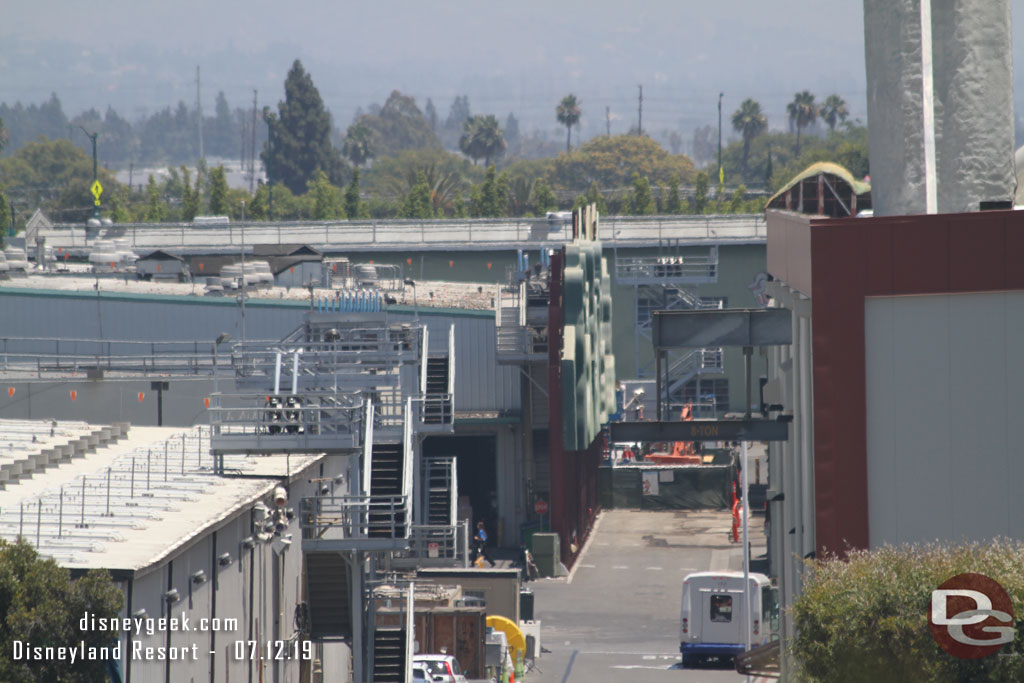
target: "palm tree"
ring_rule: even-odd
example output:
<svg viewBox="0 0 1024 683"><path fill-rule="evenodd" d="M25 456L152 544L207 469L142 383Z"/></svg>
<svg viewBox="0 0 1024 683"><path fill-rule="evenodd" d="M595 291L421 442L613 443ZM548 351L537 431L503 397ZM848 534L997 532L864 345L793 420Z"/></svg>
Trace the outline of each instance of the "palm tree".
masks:
<svg viewBox="0 0 1024 683"><path fill-rule="evenodd" d="M830 128L833 133L837 124L846 120L849 114L845 101L838 94L832 94L827 97L820 110L820 116Z"/></svg>
<svg viewBox="0 0 1024 683"><path fill-rule="evenodd" d="M500 156L506 148L506 142L502 130L494 114L484 116L472 116L465 122L462 135L459 142L460 149L475 162L481 158L485 160L485 166L489 166L492 158Z"/></svg>
<svg viewBox="0 0 1024 683"><path fill-rule="evenodd" d="M731 121L734 129L742 135L744 145L743 150L743 174L746 178L748 167L748 160L750 144L753 139L767 128L766 116L762 113L760 104L751 98L747 98L741 104L732 117Z"/></svg>
<svg viewBox="0 0 1024 683"><path fill-rule="evenodd" d="M787 111L791 127L795 127L797 135L796 156L799 157L800 153L800 139L802 130L806 127L811 125L817 120L818 110L814 97L809 91L805 90L795 94L793 101L787 105Z"/></svg>
<svg viewBox="0 0 1024 683"><path fill-rule="evenodd" d="M581 117L581 111L578 100L574 94L569 94L561 100L556 109L556 117L559 123L567 127L567 154L570 150L571 138L571 128L578 123Z"/></svg>

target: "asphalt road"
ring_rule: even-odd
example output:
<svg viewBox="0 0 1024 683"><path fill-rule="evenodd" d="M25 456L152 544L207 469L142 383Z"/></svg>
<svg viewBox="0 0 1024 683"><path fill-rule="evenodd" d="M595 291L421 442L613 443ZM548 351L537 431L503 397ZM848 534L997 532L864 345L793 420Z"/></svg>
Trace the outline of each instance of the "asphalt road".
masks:
<svg viewBox="0 0 1024 683"><path fill-rule="evenodd" d="M743 681L748 679L727 668L681 669L679 650L682 579L690 572L714 569L742 570L741 548L727 539L731 519L727 511L658 511L612 510L603 512L593 535L569 578L543 579L526 585L535 592L535 617L541 621L541 644L545 651L525 680L529 683L568 683L628 681L632 683L706 681ZM758 528L763 520L754 516L750 526L755 556L764 539Z"/></svg>

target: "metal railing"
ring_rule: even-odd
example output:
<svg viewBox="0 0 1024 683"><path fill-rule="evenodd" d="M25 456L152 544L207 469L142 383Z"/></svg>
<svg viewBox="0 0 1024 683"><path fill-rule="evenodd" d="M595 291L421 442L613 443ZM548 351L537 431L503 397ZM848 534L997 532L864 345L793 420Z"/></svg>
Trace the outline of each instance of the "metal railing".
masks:
<svg viewBox="0 0 1024 683"><path fill-rule="evenodd" d="M314 222L238 223L215 227L197 227L190 224L122 224L101 230L87 239L85 226L64 224L39 231L49 246L74 249L87 247L99 239L128 238L133 248L238 247L245 245L298 243L327 246L334 250L349 247L396 247L459 244L490 244L564 242L572 240L572 223L522 218L517 219L343 221ZM705 216L602 216L600 237L604 243L622 246L632 243L650 244L665 240L682 241L763 241L767 234L764 214Z"/></svg>
<svg viewBox="0 0 1024 683"><path fill-rule="evenodd" d="M718 264L717 249L713 248L708 256L662 256L640 257L617 257L615 271L616 281L622 284L651 284L665 282L710 283L717 281L717 270Z"/></svg>
<svg viewBox="0 0 1024 683"><path fill-rule="evenodd" d="M438 566L467 567L469 563L468 540L468 525L466 520L461 520L457 525L442 525L412 524L409 530L409 548L395 555L392 559L393 565Z"/></svg>
<svg viewBox="0 0 1024 683"><path fill-rule="evenodd" d="M173 341L169 342L38 337L0 337L0 368L5 371L20 371L30 373L40 378L50 375L85 375L97 371L149 376L155 374L178 376L213 375L215 367L221 375L231 370L231 355L224 350L214 354L211 341Z"/></svg>
<svg viewBox="0 0 1024 683"><path fill-rule="evenodd" d="M406 539L409 533L408 517L409 513L408 497L403 495L379 496L360 495L354 496L312 497L302 498L300 506L300 524L303 534L304 544L320 541L356 541L372 539Z"/></svg>
<svg viewBox="0 0 1024 683"><path fill-rule="evenodd" d="M262 441L269 447L291 437L325 437L337 439L339 449L356 447L360 444L363 406L361 402L344 405L335 400L335 395L307 394L265 398L247 394L215 394L214 399L217 404L208 408L215 439L237 435L254 436L257 443ZM225 401L229 403L242 403L242 406L222 406ZM260 405L250 405L258 400Z"/></svg>

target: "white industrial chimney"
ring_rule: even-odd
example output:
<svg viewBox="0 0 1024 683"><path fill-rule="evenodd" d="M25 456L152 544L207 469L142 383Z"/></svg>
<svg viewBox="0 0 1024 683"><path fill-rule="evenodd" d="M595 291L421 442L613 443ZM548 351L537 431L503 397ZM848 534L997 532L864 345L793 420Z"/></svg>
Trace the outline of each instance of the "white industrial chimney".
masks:
<svg viewBox="0 0 1024 683"><path fill-rule="evenodd" d="M931 119L934 125L934 195L938 213L976 211L989 202L1011 205L1015 191L1011 29L1009 0L864 0L869 146L872 200L875 216L927 213L926 122ZM931 61L922 53L922 16L931 18ZM932 97L928 98L926 73L930 61ZM925 102L933 101L933 112L926 112Z"/></svg>

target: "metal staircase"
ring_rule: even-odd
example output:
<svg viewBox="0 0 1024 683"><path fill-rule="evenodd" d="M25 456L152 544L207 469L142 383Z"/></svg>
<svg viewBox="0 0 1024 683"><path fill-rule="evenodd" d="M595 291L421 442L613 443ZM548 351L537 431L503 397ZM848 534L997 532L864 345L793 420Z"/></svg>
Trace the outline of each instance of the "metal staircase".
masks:
<svg viewBox="0 0 1024 683"><path fill-rule="evenodd" d="M426 387L422 419L425 424L443 424L452 422L452 407L450 401L446 400L450 394L449 387L449 370L450 358L445 356L428 357L426 369Z"/></svg>
<svg viewBox="0 0 1024 683"><path fill-rule="evenodd" d="M388 537L396 532L400 534L405 529L406 517L405 509L395 510L395 501L401 498L405 476L402 444L388 444L373 444L370 471L369 536L375 538Z"/></svg>
<svg viewBox="0 0 1024 683"><path fill-rule="evenodd" d="M342 638L350 638L352 634L351 585L348 562L342 554L334 552L311 552L305 554L308 602L310 621L310 636L314 639L333 637Z"/></svg>
<svg viewBox="0 0 1024 683"><path fill-rule="evenodd" d="M434 457L424 459L424 465L425 473L423 479L426 485L427 498L426 503L426 523L430 525L454 525L456 521L457 483L455 476L455 461L453 457Z"/></svg>
<svg viewBox="0 0 1024 683"><path fill-rule="evenodd" d="M405 683L406 656L406 632L405 628L383 627L378 627L374 633L373 652L373 683Z"/></svg>

